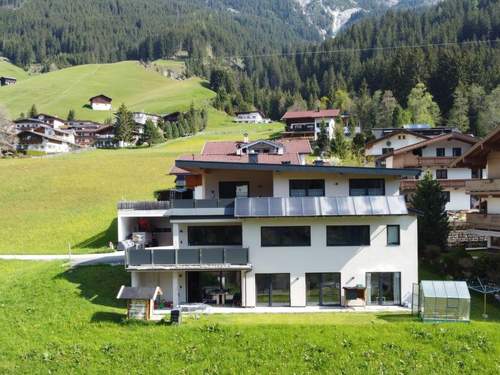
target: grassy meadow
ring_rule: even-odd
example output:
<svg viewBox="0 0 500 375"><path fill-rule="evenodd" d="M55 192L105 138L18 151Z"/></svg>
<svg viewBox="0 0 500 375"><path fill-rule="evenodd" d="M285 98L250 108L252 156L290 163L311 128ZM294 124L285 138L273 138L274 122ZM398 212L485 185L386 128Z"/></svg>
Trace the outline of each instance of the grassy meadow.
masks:
<svg viewBox="0 0 500 375"><path fill-rule="evenodd" d="M124 323L125 306L114 298L120 285L130 283L123 267L98 266L69 269L59 262L34 262L0 261L0 374L54 373L61 374L74 373L97 374L107 373L230 374L244 373L277 374L291 373L400 374L497 374L500 369L500 313L496 309L488 322L481 321L475 313L471 324L424 324L407 315L350 313L231 315L204 316L197 320L185 317L183 325Z"/></svg>
<svg viewBox="0 0 500 375"><path fill-rule="evenodd" d="M0 76L4 76L16 78L18 82L26 79L29 78L29 74L27 72L20 68L10 63L4 59L0 58Z"/></svg>
<svg viewBox="0 0 500 375"><path fill-rule="evenodd" d="M77 118L98 121L102 121L113 116L114 110L124 103L132 110L162 113L187 109L191 102L201 105L208 102L215 94L204 85L202 80L196 77L180 81L164 77L152 69L147 69L137 61L128 61L110 64L81 65L43 74L30 76L20 69L2 60L0 64L0 75L9 74L15 77L25 78L13 86L0 88L0 104L6 108L12 118L18 117L20 113L26 113L32 104L36 104L38 111L42 113L47 113L66 118L69 109L74 109ZM104 94L113 98L113 111L92 111L88 106L88 98L99 94ZM166 67L180 68L179 62L156 62Z"/></svg>
<svg viewBox="0 0 500 375"><path fill-rule="evenodd" d="M74 253L85 253L105 250L109 242L116 239L116 203L120 200L151 200L155 190L172 187L173 177L167 175L174 161L180 154L200 152L205 141L223 139L238 140L243 138L243 133L249 132L251 139L265 138L280 129L280 125L249 126L233 124L227 116L214 110L210 110L207 130L192 137L173 140L153 148L113 150L97 150L51 157L24 159L10 159L0 160L0 212L5 213L0 216L0 254L27 254L40 253L55 254L68 252L68 243L72 246Z"/></svg>

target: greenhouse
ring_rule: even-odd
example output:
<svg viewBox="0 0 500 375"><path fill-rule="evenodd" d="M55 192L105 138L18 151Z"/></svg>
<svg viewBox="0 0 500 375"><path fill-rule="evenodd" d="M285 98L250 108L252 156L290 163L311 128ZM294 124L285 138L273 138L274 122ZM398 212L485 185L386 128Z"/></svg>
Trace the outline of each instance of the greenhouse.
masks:
<svg viewBox="0 0 500 375"><path fill-rule="evenodd" d="M471 299L467 284L465 281L421 281L419 291L419 314L423 321L453 321L468 322L470 319L470 309Z"/></svg>

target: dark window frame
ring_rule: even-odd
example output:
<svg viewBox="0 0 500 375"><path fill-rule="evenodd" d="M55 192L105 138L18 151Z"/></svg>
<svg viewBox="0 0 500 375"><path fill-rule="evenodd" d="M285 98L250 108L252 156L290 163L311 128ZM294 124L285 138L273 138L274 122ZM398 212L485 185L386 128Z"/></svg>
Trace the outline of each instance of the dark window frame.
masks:
<svg viewBox="0 0 500 375"><path fill-rule="evenodd" d="M277 306L279 307L284 306L291 306L291 273L256 273L255 276L255 282L256 306L266 306L270 307ZM273 277L283 276L287 274L288 280L288 299L287 303L280 303L280 300L273 304L273 295L274 297L273 290L274 290L273 285ZM266 284L268 303L265 304L258 302L258 295L259 289L257 284L259 278L265 279L267 286Z"/></svg>
<svg viewBox="0 0 500 375"><path fill-rule="evenodd" d="M326 247L348 247L371 246L371 225L326 225ZM346 241L342 242L333 243L330 238L329 232L336 228L352 228L356 228L368 232L366 233L361 232L359 233L351 233L346 236L352 240L358 240L358 242L351 243ZM366 238L363 237L367 234Z"/></svg>
<svg viewBox="0 0 500 375"><path fill-rule="evenodd" d="M400 225L395 225L391 224L386 226L387 238L387 245L390 246L397 246L401 245L401 230ZM389 228L397 228L397 242L393 243L392 244L389 240Z"/></svg>
<svg viewBox="0 0 500 375"><path fill-rule="evenodd" d="M442 193L446 200L446 203L449 203L451 200L451 195L450 191L443 191Z"/></svg>
<svg viewBox="0 0 500 375"><path fill-rule="evenodd" d="M250 196L250 185L249 181L219 181L218 185L219 199L232 199L236 198L236 186L239 185L247 185L248 197ZM234 185L235 192L234 193L234 197L232 196L222 196L221 193L223 190L222 188L223 184L230 184Z"/></svg>
<svg viewBox="0 0 500 375"><path fill-rule="evenodd" d="M311 226L261 226L261 247L311 247ZM306 230L308 237L308 241L304 241L304 243L288 243L272 244L268 242L265 242L265 231L270 229L274 230L278 230L283 229L288 231L292 230L296 233L297 228L302 228Z"/></svg>
<svg viewBox="0 0 500 375"><path fill-rule="evenodd" d="M292 197L302 197L300 196L292 195L292 190L305 190L305 197L317 196L319 195L310 195L309 191L311 190L315 190L322 189L322 195L319 196L325 196L325 180L323 179L291 179L293 180L289 180L289 196ZM300 184L300 183L304 184L309 183L320 183L318 184L322 186L318 188L305 187L303 188L292 188L292 184Z"/></svg>
<svg viewBox="0 0 500 375"><path fill-rule="evenodd" d="M218 226L212 225L204 225L196 226L188 226L187 231L187 238L188 246L196 246L200 247L209 246L242 246L242 226L238 225L222 225ZM235 234L234 228L239 229L239 241L230 242L224 243L225 242L209 243L203 242L198 240L194 241L195 236L192 232L195 230L202 230L200 229L209 230L219 230L222 228L230 232L222 235L221 234L221 238L228 239L232 238L228 234ZM208 240L209 236L201 234L198 236L204 240Z"/></svg>
<svg viewBox="0 0 500 375"><path fill-rule="evenodd" d="M452 150L452 156L454 157L458 157L462 156L462 148L460 147L454 147Z"/></svg>
<svg viewBox="0 0 500 375"><path fill-rule="evenodd" d="M365 194L359 195L353 195L352 191L354 190L352 189L363 189L358 187L353 187L354 182L360 182L358 183L370 181L371 182L375 181L382 182L382 194L376 194L381 196L385 196L386 192L386 183L385 179L381 178L368 178L366 179L349 179L349 196L374 196L374 194L368 194L368 193L370 189L375 189L372 187L364 187L365 191Z"/></svg>
<svg viewBox="0 0 500 375"><path fill-rule="evenodd" d="M445 157L446 155L446 149L441 147L437 148L436 149L436 157ZM442 154L442 155L439 154L443 153Z"/></svg>
<svg viewBox="0 0 500 375"><path fill-rule="evenodd" d="M437 169L436 172L436 179L448 179L448 170L446 169Z"/></svg>

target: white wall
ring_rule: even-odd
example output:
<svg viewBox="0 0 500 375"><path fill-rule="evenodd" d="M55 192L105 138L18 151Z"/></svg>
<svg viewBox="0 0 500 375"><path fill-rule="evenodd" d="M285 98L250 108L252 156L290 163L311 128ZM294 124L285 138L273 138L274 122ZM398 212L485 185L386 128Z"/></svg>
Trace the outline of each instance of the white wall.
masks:
<svg viewBox="0 0 500 375"><path fill-rule="evenodd" d="M349 179L376 178L380 178L379 176L373 175L348 176L336 174L307 173L291 172L274 172L274 197L289 197L289 180L298 179L325 179L325 196L330 197L345 196L349 196ZM399 178L393 177L386 177L385 193L390 196L399 195Z"/></svg>
<svg viewBox="0 0 500 375"><path fill-rule="evenodd" d="M249 254L252 271L247 274L247 306L255 306L256 301L255 280L255 273L290 273L291 306L306 306L306 287L305 274L309 272L341 272L341 286L366 285L366 272L401 272L401 293L402 303L411 303L412 283L418 282L417 235L417 219L413 216L396 217L323 218L257 219L248 219L243 221L243 245L250 248ZM273 226L311 225L311 247L260 247L260 226ZM326 247L326 225L362 225L370 224L371 234L371 245L366 247ZM399 224L401 228L401 246L387 246L386 224Z"/></svg>
<svg viewBox="0 0 500 375"><path fill-rule="evenodd" d="M462 150L462 155L466 153L470 149L471 145L470 144L455 140L452 141L446 141L438 142L424 148L423 147L422 154L423 157L436 157L436 148L445 148L445 157L453 157L452 149L459 146Z"/></svg>
<svg viewBox="0 0 500 375"><path fill-rule="evenodd" d="M93 110L102 111L106 111L111 110L111 104L101 103L92 103L92 108Z"/></svg>
<svg viewBox="0 0 500 375"><path fill-rule="evenodd" d="M470 195L466 194L465 188L459 189L443 189L450 192L450 201L446 205L445 209L448 211L452 211L469 210L470 208Z"/></svg>
<svg viewBox="0 0 500 375"><path fill-rule="evenodd" d="M392 148L395 150L411 145L418 143L426 139L416 136L412 134L396 134L386 139L380 140L373 144L371 148L366 148L365 152L366 156L379 156L383 154L382 149L385 148ZM389 141L390 145L387 145Z"/></svg>

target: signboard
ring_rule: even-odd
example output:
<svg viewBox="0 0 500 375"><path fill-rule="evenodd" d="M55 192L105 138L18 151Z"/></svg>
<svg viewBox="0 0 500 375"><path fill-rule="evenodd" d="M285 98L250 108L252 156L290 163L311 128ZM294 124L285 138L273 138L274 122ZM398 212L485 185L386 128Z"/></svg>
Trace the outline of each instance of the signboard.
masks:
<svg viewBox="0 0 500 375"><path fill-rule="evenodd" d="M128 318L130 319L147 320L148 318L148 301L144 300L130 300L128 308Z"/></svg>

